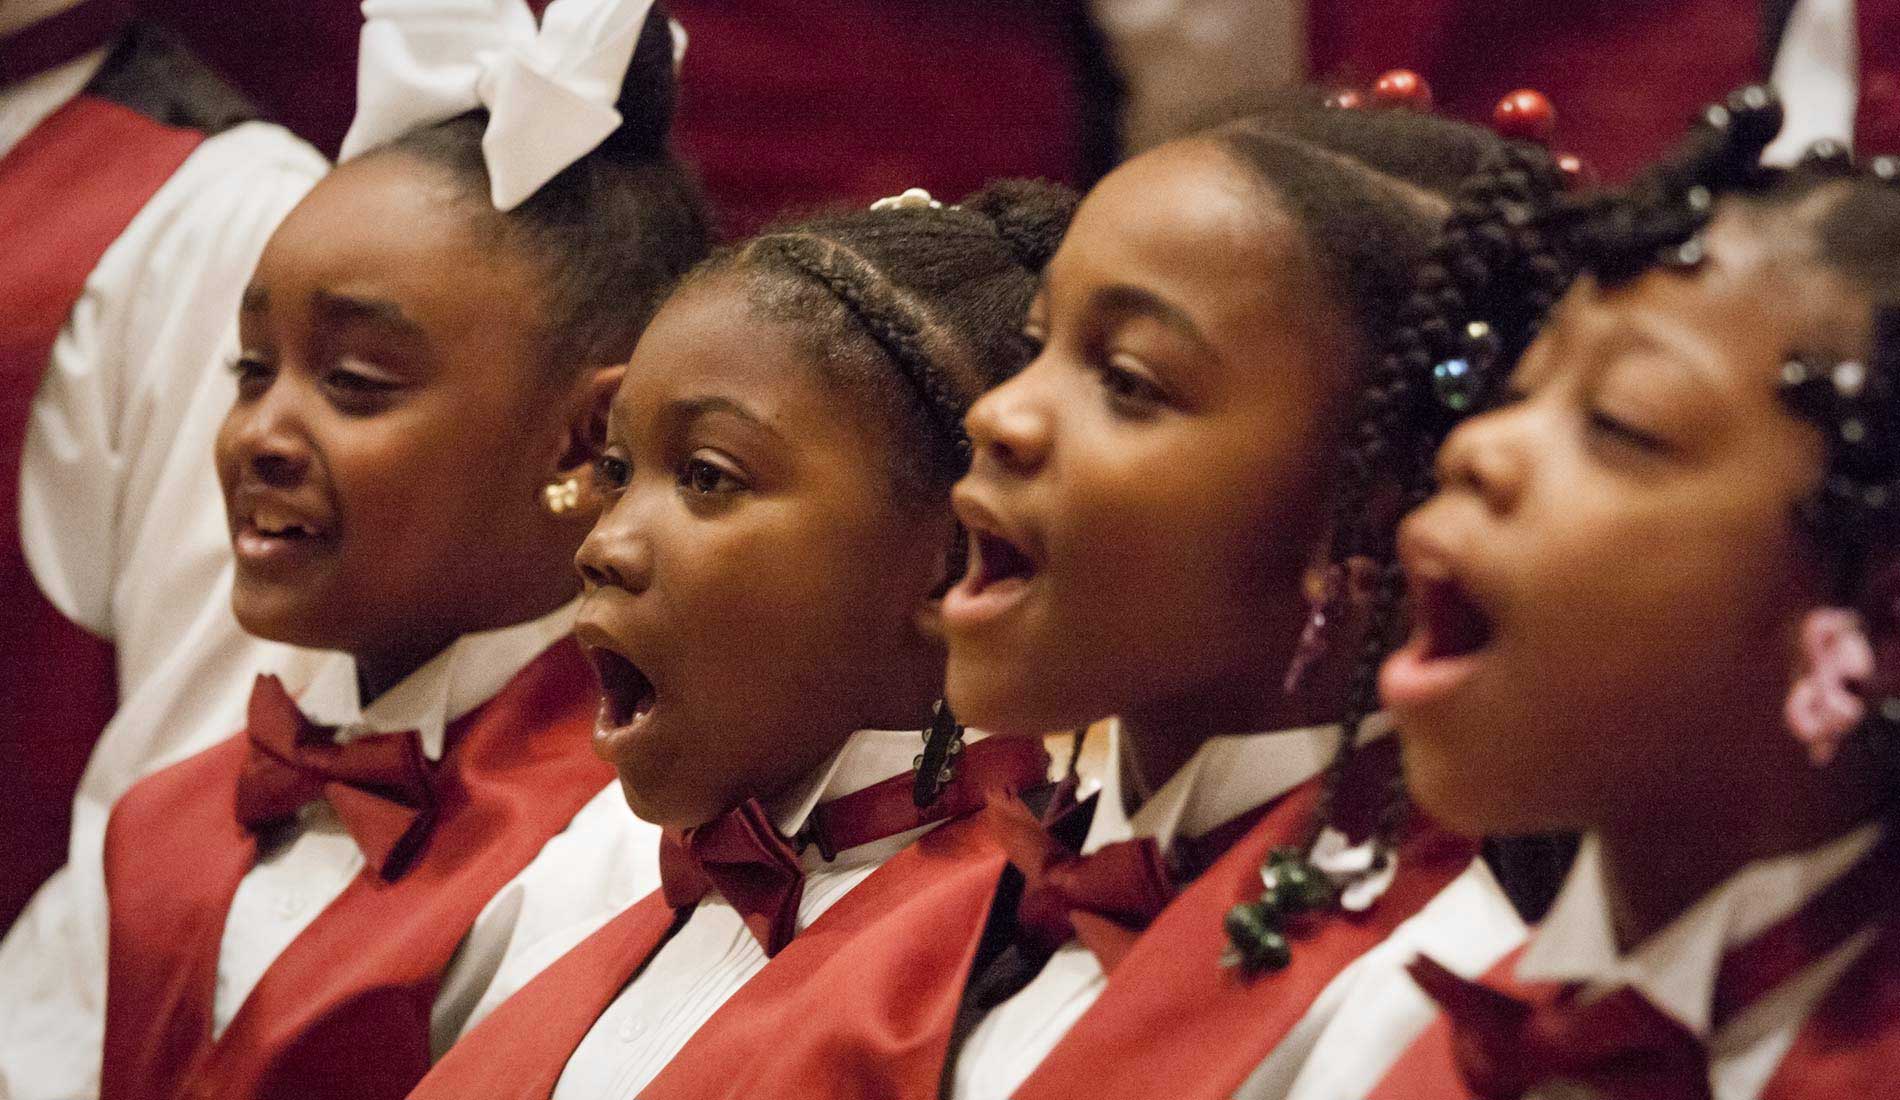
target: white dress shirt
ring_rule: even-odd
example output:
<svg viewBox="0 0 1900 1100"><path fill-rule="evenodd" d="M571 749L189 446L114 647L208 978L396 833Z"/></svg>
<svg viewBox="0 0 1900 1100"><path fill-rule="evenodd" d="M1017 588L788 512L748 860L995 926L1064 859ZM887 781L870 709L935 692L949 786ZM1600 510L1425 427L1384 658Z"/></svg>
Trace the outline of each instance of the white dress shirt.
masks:
<svg viewBox="0 0 1900 1100"><path fill-rule="evenodd" d="M68 875L54 894L43 891L29 915L0 945L0 1096L16 1100L96 1098L103 1031L107 928L106 897L96 859L91 875ZM438 1057L462 1031L507 958L606 902L575 871L601 867L598 849L625 854L610 879L610 898L656 887L658 829L634 818L615 784L599 793L532 862L488 902L446 970L432 1013L431 1042ZM339 726L342 740L377 732L419 731L426 756L440 758L446 726L494 696L528 663L569 631L576 605L571 602L547 616L505 629L466 636L367 707L357 699L354 661L344 654L295 652L276 667L307 714L317 723ZM362 854L327 804L316 800L260 847L260 861L239 883L222 935L213 1007L213 1034L222 1033L271 963L348 885L364 864Z"/></svg>
<svg viewBox="0 0 1900 1100"><path fill-rule="evenodd" d="M1626 954L1618 950L1603 873L1601 848L1595 836L1586 838L1559 897L1517 964L1516 976L1524 981L1579 983L1604 992L1626 985L1709 1044L1712 1094L1716 1100L1756 1100L1793 1043L1803 1022L1828 991L1871 944L1877 929L1862 930L1719 1028L1712 1028L1710 1016L1717 973L1725 952L1754 938L1792 913L1849 870L1879 842L1879 826L1869 825L1808 851L1750 864L1718 886L1673 922Z"/></svg>
<svg viewBox="0 0 1900 1100"><path fill-rule="evenodd" d="M1784 105L1783 131L1764 153L1764 162L1779 165L1793 164L1816 141L1829 137L1852 147L1857 112L1859 89L1859 54L1854 0L1799 0L1791 14L1773 66L1771 79Z"/></svg>
<svg viewBox="0 0 1900 1100"><path fill-rule="evenodd" d="M1480 972L1522 940L1523 925L1480 861L1385 941L1338 974L1238 1095L1250 1099L1345 1100L1359 1082L1369 1089L1436 1013L1402 970L1423 943ZM1130 837L1152 837L1165 852L1177 837L1198 837L1316 777L1331 759L1339 738L1338 726L1319 727L1211 739L1131 817L1125 813L1119 766L1105 767L1098 805L1082 848L1085 854ZM1001 1100L1012 1094L1101 995L1108 980L1094 954L1076 940L1060 946L1034 980L992 1012L970 1033L956 1066L953 1089L955 1100ZM1120 760L1120 727L1109 726L1110 760ZM1367 732L1377 738L1390 728L1381 720Z"/></svg>
<svg viewBox="0 0 1900 1100"><path fill-rule="evenodd" d="M768 964L767 956L736 910L715 890L700 902L682 928L658 952L597 1021L571 1057L555 1089L552 1100L624 1100L642 1090L731 996ZM908 771L921 745L917 731L859 731L829 762L771 808L772 821L783 836L796 835L816 806ZM807 875L797 914L797 929L803 931L887 860L931 828L927 826L840 852L827 863L814 845L800 856Z"/></svg>

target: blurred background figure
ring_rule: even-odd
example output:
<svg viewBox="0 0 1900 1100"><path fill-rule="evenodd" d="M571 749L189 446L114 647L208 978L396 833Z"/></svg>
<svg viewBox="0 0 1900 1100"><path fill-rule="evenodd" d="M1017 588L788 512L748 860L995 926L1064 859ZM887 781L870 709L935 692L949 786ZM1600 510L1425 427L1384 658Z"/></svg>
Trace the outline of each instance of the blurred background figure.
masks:
<svg viewBox="0 0 1900 1100"><path fill-rule="evenodd" d="M69 810L95 741L120 700L236 634L214 589L229 557L209 452L210 436L230 399L219 348L235 319L237 296L267 235L325 167L317 153L280 128L250 121L255 112L167 31L135 21L132 0L8 0L0 6L0 242L0 543L0 877L0 930L5 928L36 886L66 859ZM133 778L140 762L130 757L94 769L100 800L109 800Z"/></svg>
<svg viewBox="0 0 1900 1100"><path fill-rule="evenodd" d="M683 76L682 147L701 170L729 234L750 231L765 219L832 201L866 201L913 184L958 195L1005 174L1087 184L1124 156L1192 128L1234 101L1301 80L1359 89L1395 66L1422 73L1448 113L1483 122L1503 94L1520 86L1544 90L1561 110L1558 140L1608 182L1623 179L1682 133L1695 110L1740 83L1769 76L1783 47L1819 61L1788 71L1809 86L1815 66L1846 76L1865 147L1893 148L1900 137L1900 3L1887 0L1586 0L1556 6L1531 0L759 0L739 4L681 0L678 17L696 39ZM181 30L220 70L322 149L334 150L353 106L356 0L251 0L241 22L218 0L140 0L153 16ZM1794 115L1840 111L1791 94Z"/></svg>

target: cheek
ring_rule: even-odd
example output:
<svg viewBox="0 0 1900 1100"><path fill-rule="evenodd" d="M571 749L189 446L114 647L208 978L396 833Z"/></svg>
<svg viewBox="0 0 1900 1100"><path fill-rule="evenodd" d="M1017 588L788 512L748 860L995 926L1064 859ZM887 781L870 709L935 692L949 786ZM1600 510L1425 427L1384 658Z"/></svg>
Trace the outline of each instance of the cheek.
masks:
<svg viewBox="0 0 1900 1100"><path fill-rule="evenodd" d="M1215 438L1199 446L1162 447L1117 458L1107 451L1076 480L1062 535L1075 551L1075 568L1064 571L1075 584L1069 606L1076 617L1095 619L1094 635L1114 638L1117 649L1144 654L1143 663L1177 667L1223 661L1237 650L1258 651L1264 619L1279 618L1279 604L1295 599L1314 535L1316 509L1303 478L1310 464L1259 446Z"/></svg>

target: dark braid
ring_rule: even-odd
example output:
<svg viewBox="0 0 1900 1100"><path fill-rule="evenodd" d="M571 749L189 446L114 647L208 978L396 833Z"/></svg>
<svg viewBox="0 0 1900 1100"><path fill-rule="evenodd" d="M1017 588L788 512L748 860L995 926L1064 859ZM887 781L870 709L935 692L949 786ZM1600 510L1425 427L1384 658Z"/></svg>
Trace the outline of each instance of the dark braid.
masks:
<svg viewBox="0 0 1900 1100"><path fill-rule="evenodd" d="M1274 204L1299 228L1306 253L1352 341L1344 386L1352 397L1343 412L1329 501L1335 587L1350 591L1362 574L1370 581L1369 621L1352 665L1340 746L1326 769L1307 851L1278 850L1268 858L1263 896L1229 911L1227 925L1236 961L1250 969L1271 969L1289 957L1283 924L1331 896L1308 856L1333 822L1365 720L1377 710L1377 670L1405 627L1402 574L1392 559L1393 528L1400 513L1428 492L1430 456L1449 425L1432 399L1431 365L1470 336L1481 300L1495 321L1480 348L1492 358L1519 351L1570 276L1529 216L1540 196L1563 186L1561 173L1542 150L1509 144L1476 128L1404 112L1373 113L1292 106L1222 127L1211 135L1262 181ZM1381 869L1409 812L1401 777L1394 769L1378 803L1372 841ZM1519 299L1485 301L1478 292L1507 277Z"/></svg>
<svg viewBox="0 0 1900 1100"><path fill-rule="evenodd" d="M759 239L752 247L773 252L779 261L820 283L846 307L847 312L921 396L920 409L935 425L927 443L942 453L937 462L946 467L968 464L968 442L962 430L962 418L972 401L968 384L959 387L946 376L952 360L961 353L942 332L933 332L934 324L923 309L896 290L885 277L850 249L819 237L791 234L774 234Z"/></svg>
<svg viewBox="0 0 1900 1100"><path fill-rule="evenodd" d="M1327 822L1365 720L1378 711L1377 670L1402 639L1404 584L1393 558L1396 518L1421 503L1432 492L1431 469L1436 450L1458 418L1488 400L1494 364L1513 362L1534 337L1540 322L1573 278L1573 269L1535 223L1536 211L1565 186L1562 175L1546 152L1533 146L1498 142L1452 198L1452 210L1416 274L1370 380L1361 393L1341 456L1333 521L1333 561L1343 571L1368 564L1378 572L1368 611L1369 625L1349 681L1342 744L1324 779L1319 822ZM1393 844L1404 821L1406 800L1401 787L1387 800L1378 839L1385 847Z"/></svg>
<svg viewBox="0 0 1900 1100"><path fill-rule="evenodd" d="M969 446L962 418L980 394L1016 373L1030 358L1022 327L1044 266L1060 241L1076 202L1074 194L1053 185L1006 180L989 186L954 207L913 206L826 214L770 230L747 243L716 255L691 274L693 283L731 276L743 279L755 309L802 332L813 357L831 377L880 409L895 432L893 482L902 498L931 506L941 502L969 464Z"/></svg>

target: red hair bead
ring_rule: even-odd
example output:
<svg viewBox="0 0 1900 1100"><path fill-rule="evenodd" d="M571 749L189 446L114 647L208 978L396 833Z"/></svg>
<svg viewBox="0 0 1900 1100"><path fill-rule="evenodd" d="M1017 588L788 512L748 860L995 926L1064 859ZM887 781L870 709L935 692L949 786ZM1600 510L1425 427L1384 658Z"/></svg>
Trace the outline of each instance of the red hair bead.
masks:
<svg viewBox="0 0 1900 1100"><path fill-rule="evenodd" d="M1426 81L1415 72L1404 69L1393 69L1381 75L1374 84L1372 91L1373 98L1382 105L1392 107L1404 107L1428 113L1433 105L1432 91Z"/></svg>
<svg viewBox="0 0 1900 1100"><path fill-rule="evenodd" d="M1503 138L1540 144L1547 144L1554 135L1556 124L1555 109L1547 97L1535 90L1520 89L1507 94L1494 109L1493 128Z"/></svg>

